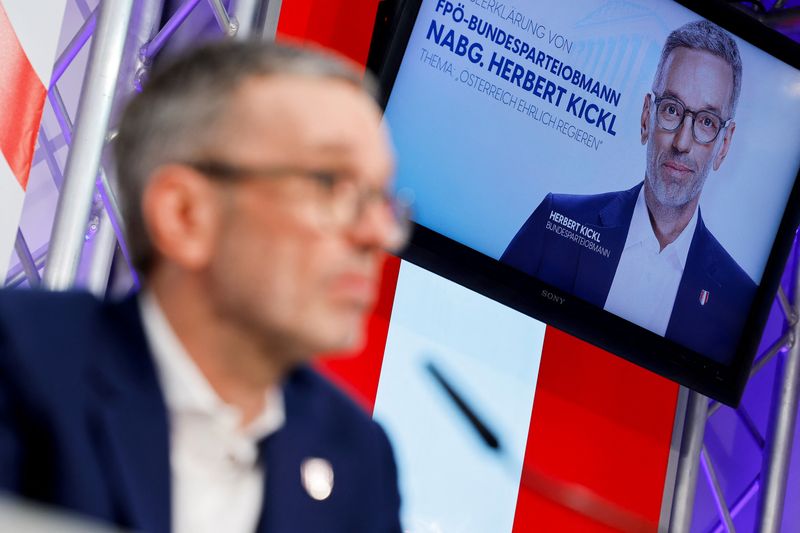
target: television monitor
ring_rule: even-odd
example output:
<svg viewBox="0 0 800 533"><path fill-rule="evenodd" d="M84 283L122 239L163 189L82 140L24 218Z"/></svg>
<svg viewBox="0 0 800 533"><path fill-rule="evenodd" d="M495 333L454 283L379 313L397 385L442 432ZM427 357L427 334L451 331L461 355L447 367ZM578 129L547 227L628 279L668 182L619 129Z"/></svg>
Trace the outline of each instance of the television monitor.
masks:
<svg viewBox="0 0 800 533"><path fill-rule="evenodd" d="M800 46L724 2L647 0L516 0L408 0L385 4L373 40L369 64L378 73L385 92L384 109L398 155L396 186L414 197L415 235L403 258L727 404L738 404L799 222L798 171L800 167Z"/></svg>

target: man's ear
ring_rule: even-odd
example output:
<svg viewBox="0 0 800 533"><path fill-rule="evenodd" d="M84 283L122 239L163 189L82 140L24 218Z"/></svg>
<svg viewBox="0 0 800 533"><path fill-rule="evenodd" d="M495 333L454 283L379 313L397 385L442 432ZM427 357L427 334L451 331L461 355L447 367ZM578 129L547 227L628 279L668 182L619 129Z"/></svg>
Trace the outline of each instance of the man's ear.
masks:
<svg viewBox="0 0 800 533"><path fill-rule="evenodd" d="M204 268L209 262L215 251L216 240L220 225L221 212L218 192L212 182L192 169L183 165L171 164L160 167L154 171L143 193L142 204L143 216L152 244L157 252L162 258L187 270L198 270Z"/></svg>
<svg viewBox="0 0 800 533"><path fill-rule="evenodd" d="M736 124L732 120L725 129L722 144L719 150L713 161L713 170L718 170L725 158L729 150L735 130Z"/></svg>
<svg viewBox="0 0 800 533"><path fill-rule="evenodd" d="M651 100L651 94L647 93L644 98L644 99L641 117L640 131L641 137L641 144L644 145L646 144L650 133L650 124Z"/></svg>

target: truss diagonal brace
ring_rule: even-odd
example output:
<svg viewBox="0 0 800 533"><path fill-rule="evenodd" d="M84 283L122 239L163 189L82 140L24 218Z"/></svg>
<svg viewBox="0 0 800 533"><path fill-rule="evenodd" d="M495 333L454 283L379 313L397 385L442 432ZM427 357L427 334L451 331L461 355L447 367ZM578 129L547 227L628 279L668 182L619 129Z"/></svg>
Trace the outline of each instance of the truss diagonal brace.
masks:
<svg viewBox="0 0 800 533"><path fill-rule="evenodd" d="M757 519L759 533L779 533L783 513L787 481L800 393L800 342L794 342L789 350L780 358L773 400L773 405L766 442L767 442L762 469L763 484L759 500ZM792 308L796 317L800 309L800 299L796 293L800 284L800 268L795 266L795 294ZM800 332L800 323L795 322L791 327L795 340Z"/></svg>
<svg viewBox="0 0 800 533"><path fill-rule="evenodd" d="M133 0L116 0L103 3L94 36L86 76L86 84L81 95L73 142L66 166L64 186L59 197L44 278L45 286L52 289L66 290L74 283L84 241L85 228L92 204L95 181L99 168L109 122L128 27L132 12Z"/></svg>

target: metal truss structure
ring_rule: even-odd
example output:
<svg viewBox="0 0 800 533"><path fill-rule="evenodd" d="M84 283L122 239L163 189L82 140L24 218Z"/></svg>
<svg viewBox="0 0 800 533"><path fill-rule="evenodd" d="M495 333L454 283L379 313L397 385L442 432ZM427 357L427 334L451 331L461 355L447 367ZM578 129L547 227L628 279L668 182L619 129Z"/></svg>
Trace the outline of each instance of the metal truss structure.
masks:
<svg viewBox="0 0 800 533"><path fill-rule="evenodd" d="M127 261L121 214L114 192L115 177L111 166L104 162L104 150L113 136L114 122L124 100L144 82L152 60L199 5L212 10L221 38L239 38L256 35L274 39L281 2L276 0L184 0L162 26L163 0L102 0L97 8L91 9L85 0L70 0L85 20L56 61L47 98L60 130L55 136L42 125L32 165L45 164L60 195L49 242L32 251L20 229L14 246L20 263L10 271L5 285L41 285L53 289L65 289L74 285L83 254L88 270L85 286L99 296L107 292L113 257ZM762 470L731 502L725 499L714 460L703 443L706 424L717 413L728 408L712 402L703 396L683 390L685 416L674 490L668 529L671 533L690 531L697 479L701 470L714 493L720 521L711 531L734 531L733 517L758 494L757 529L764 533L779 533L800 391L800 284L800 268L796 267L792 277L792 303L782 287L777 298L784 317L783 334L756 360L751 376L771 365L778 365L777 385L769 408L769 429L763 436L744 406L734 411L741 424L763 452ZM60 93L59 82L91 39L91 49L76 117L71 117ZM800 8L785 9L785 1L778 0L769 11L759 2L745 3L756 8L752 14L767 24L779 28L788 21L800 20ZM55 152L65 147L70 148L63 174Z"/></svg>
<svg viewBox="0 0 800 533"><path fill-rule="evenodd" d="M668 531L678 533L690 531L696 496L698 474L702 471L713 495L719 520L709 531L716 533L736 531L733 520L757 495L757 506L755 530L761 533L780 533L783 516L790 462L793 447L800 396L800 261L795 261L792 271L787 273L775 299L782 312L781 334L755 359L750 378L768 368L776 371L772 397L761 406L767 411L768 423L766 434L762 434L749 411L742 405L735 409L724 406L697 393L684 390L685 402L685 419ZM704 436L713 416L721 411L731 411L739 424L762 452L761 469L731 500L726 499L713 458L704 443ZM776 0L770 7L759 1L745 1L733 0L742 9L764 24L800 41L800 7L784 0ZM793 295L793 302L788 301L787 290ZM793 252L797 254L798 241Z"/></svg>
<svg viewBox="0 0 800 533"><path fill-rule="evenodd" d="M756 520L756 531L763 533L780 533L784 507L788 474L794 437L800 394L800 344L797 340L800 333L800 293L800 263L795 263L788 277L794 302L790 303L783 286L778 291L777 300L782 313L782 335L757 357L751 371L751 378L766 368L777 369L772 397L766 404L769 420L766 436L759 430L750 412L742 405L733 410L694 392L689 392L686 404L684 428L678 465L669 532L686 532L690 530L698 476L701 470L712 491L719 517L718 522L711 529L714 533L736 531L733 520L754 497L758 496ZM703 442L707 424L713 416L723 410L733 411L740 424L762 452L761 470L743 487L732 501L726 500L713 459Z"/></svg>
<svg viewBox="0 0 800 533"><path fill-rule="evenodd" d="M105 295L108 286L113 258L116 252L130 265L123 235L123 221L114 191L113 167L105 162L104 153L114 134L114 122L126 100L145 80L153 59L165 46L189 17L203 8L210 10L218 25L220 38L242 38L257 36L267 39L274 39L281 0L184 0L162 25L161 20L167 3L163 0L126 0L102 1L93 10L85 0L70 0L84 20L55 63L48 93L48 101L61 132L53 137L41 125L33 165L45 163L58 193L58 202L49 242L34 251L30 249L21 229L17 233L15 251L20 263L9 272L5 285L15 286L25 282L30 286L42 286L52 289L68 289L76 283L79 265L86 267L85 287L97 295ZM76 115L73 119L66 107L58 83L90 40L91 47ZM69 149L63 174L55 152L65 147ZM129 274L135 277L134 269L128 268Z"/></svg>

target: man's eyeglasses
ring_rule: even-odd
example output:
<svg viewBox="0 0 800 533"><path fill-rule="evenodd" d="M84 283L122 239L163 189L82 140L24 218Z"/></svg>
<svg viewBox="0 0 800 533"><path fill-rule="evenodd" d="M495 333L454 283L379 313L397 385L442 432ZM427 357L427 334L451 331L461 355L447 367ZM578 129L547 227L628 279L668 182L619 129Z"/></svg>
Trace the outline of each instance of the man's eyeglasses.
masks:
<svg viewBox="0 0 800 533"><path fill-rule="evenodd" d="M664 130L672 132L680 128L687 114L692 117L692 132L694 140L701 144L709 144L715 141L721 130L729 125L732 119L724 120L717 114L706 110L696 111L687 109L685 105L677 98L666 96L656 96L655 101L657 124Z"/></svg>
<svg viewBox="0 0 800 533"><path fill-rule="evenodd" d="M411 227L410 217L411 209L411 199L394 194L382 189L360 187L347 174L325 170L313 170L297 167L279 167L251 168L241 167L217 161L181 162L208 177L222 181L236 181L253 178L258 179L284 178L293 176L311 180L318 186L322 193L320 207L324 217L322 223L330 229L344 229L352 227L359 222L369 206L380 207L383 215L387 216L392 228L385 247L390 253L397 253L408 243Z"/></svg>

